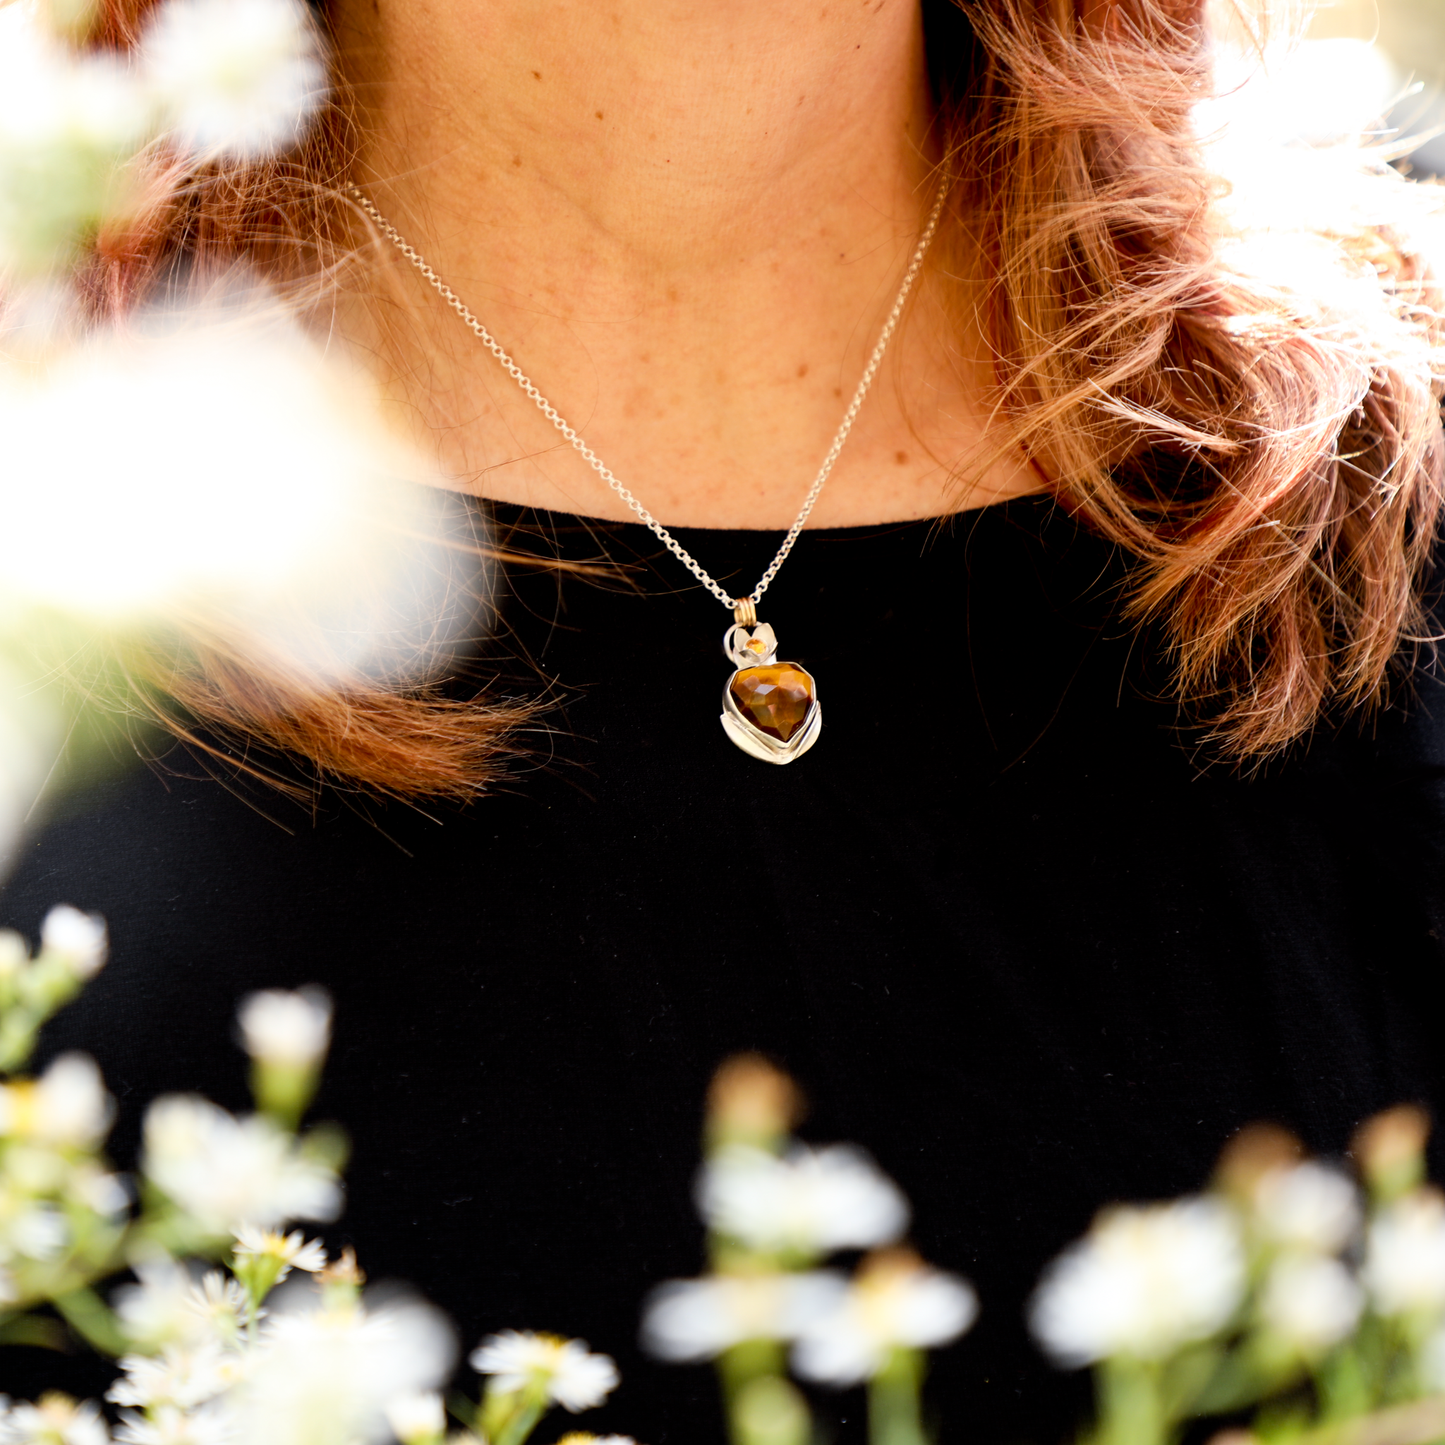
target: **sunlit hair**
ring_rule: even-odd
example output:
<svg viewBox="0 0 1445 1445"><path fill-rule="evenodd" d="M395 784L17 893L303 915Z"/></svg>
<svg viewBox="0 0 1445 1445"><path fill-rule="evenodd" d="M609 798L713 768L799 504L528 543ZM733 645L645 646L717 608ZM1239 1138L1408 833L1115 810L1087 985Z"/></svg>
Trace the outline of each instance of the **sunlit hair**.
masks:
<svg viewBox="0 0 1445 1445"><path fill-rule="evenodd" d="M1427 632L1420 599L1445 488L1439 406L1445 363L1440 297L1410 226L1433 194L1358 152L1277 159L1278 167L1309 166L1312 204L1338 200L1337 212L1282 234L1250 217L1248 186L1227 184L1196 135L1196 105L1211 93L1210 55L1193 0L1091 0L987 0L930 0L927 38L953 195L933 264L985 280L958 286L957 306L972 308L994 355L999 446L1022 449L1062 507L1137 559L1132 605L1164 638L1178 695L1224 756L1249 761L1281 751L1322 716L1381 700L1394 662ZM145 223L101 238L89 290L98 313L118 311L147 295L173 264L258 263L305 305L324 304L325 284L376 251L343 189L355 136L342 98L294 155L256 167L159 176ZM200 727L222 722L361 784L405 794L468 793L485 781L507 709L392 691L322 688L204 648L199 662L155 670L146 685L183 703ZM130 43L149 0L106 0L108 42Z"/></svg>

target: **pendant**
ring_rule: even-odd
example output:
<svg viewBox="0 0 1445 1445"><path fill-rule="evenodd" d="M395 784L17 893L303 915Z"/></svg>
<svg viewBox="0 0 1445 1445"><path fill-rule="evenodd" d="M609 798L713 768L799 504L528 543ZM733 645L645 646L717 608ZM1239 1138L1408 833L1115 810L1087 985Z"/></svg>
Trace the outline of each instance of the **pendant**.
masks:
<svg viewBox="0 0 1445 1445"><path fill-rule="evenodd" d="M821 727L821 710L814 678L797 664L776 662L777 637L769 624L734 624L724 637L724 652L737 667L723 690L722 727L734 744L754 758L774 764L787 764L804 754L814 745Z"/></svg>

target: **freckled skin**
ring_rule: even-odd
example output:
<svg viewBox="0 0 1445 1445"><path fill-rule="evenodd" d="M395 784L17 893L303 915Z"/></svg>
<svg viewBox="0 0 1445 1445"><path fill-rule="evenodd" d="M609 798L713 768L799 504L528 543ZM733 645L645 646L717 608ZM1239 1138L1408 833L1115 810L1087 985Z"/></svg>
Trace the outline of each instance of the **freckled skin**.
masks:
<svg viewBox="0 0 1445 1445"><path fill-rule="evenodd" d="M898 286L928 204L936 149L917 0L819 8L802 0L732 0L726 7L623 0L604 8L542 0L334 0L334 23L347 76L369 107L361 172L375 198L595 449L656 515L677 525L787 527L822 460ZM390 364L390 390L462 488L517 502L623 520L631 515L447 311L422 289L406 293L415 326L383 327L360 296L343 304L340 328L364 356ZM935 515L958 502L949 478L960 457L978 447L987 410L974 377L977 337L962 337L955 357L939 341L951 325L927 273L811 522L836 526ZM973 502L1037 487L1026 465L1006 463L980 481Z"/></svg>

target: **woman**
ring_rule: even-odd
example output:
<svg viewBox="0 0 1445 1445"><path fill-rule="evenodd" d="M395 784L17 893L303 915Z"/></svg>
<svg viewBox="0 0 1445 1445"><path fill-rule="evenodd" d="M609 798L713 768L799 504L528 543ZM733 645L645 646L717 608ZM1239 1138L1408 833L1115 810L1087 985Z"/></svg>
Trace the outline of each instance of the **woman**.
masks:
<svg viewBox="0 0 1445 1445"><path fill-rule="evenodd" d="M944 1420L983 1439L1058 1439L1075 1422L1079 1383L1051 1373L1025 1338L1021 1306L1042 1265L1106 1202L1194 1188L1231 1130L1270 1117L1333 1152L1367 1113L1402 1099L1445 1100L1433 1025L1441 1000L1445 741L1434 673L1415 662L1441 494L1439 310L1400 219L1417 200L1396 176L1340 170L1353 220L1271 250L1203 158L1193 116L1210 83L1199 9L1165 0L890 0L860 5L556 6L525 0L336 0L327 16L347 94L299 157L186 185L127 237L101 238L95 295L129 299L188 264L260 264L370 361L509 559L497 626L460 679L429 695L316 687L205 651L160 679L191 744L156 770L98 786L35 842L7 890L8 920L27 928L62 898L108 915L115 959L49 1042L94 1051L121 1100L124 1156L146 1097L194 1087L241 1107L240 1068L223 1040L235 998L252 987L322 982L337 998L337 1044L320 1107L355 1136L350 1203L334 1242L355 1241L374 1276L410 1278L456 1317L466 1338L505 1324L567 1331L619 1356L625 1381L599 1423L665 1445L717 1420L707 1372L649 1365L632 1344L643 1291L701 1263L688 1192L704 1083L725 1055L758 1048L793 1071L812 1099L811 1135L863 1142L912 1197L922 1251L980 1287L982 1321L936 1368L932 1397ZM793 551L758 588L825 458L939 205L938 224L896 334ZM699 570L690 572L427 283L399 246L409 244ZM720 729L718 634L729 628L739 674L766 664L755 613L804 672L769 702L731 684ZM140 15L118 6L108 22L123 41Z"/></svg>

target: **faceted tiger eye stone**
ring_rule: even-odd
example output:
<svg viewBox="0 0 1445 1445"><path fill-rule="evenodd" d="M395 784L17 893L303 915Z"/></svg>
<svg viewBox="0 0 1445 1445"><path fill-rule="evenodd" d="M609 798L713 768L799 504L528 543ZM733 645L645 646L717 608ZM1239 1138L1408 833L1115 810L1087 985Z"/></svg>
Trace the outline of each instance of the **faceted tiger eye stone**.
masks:
<svg viewBox="0 0 1445 1445"><path fill-rule="evenodd" d="M788 741L804 722L814 698L814 684L809 674L791 663L774 663L740 670L731 680L730 688L733 698L744 717L761 731L783 742Z"/></svg>

